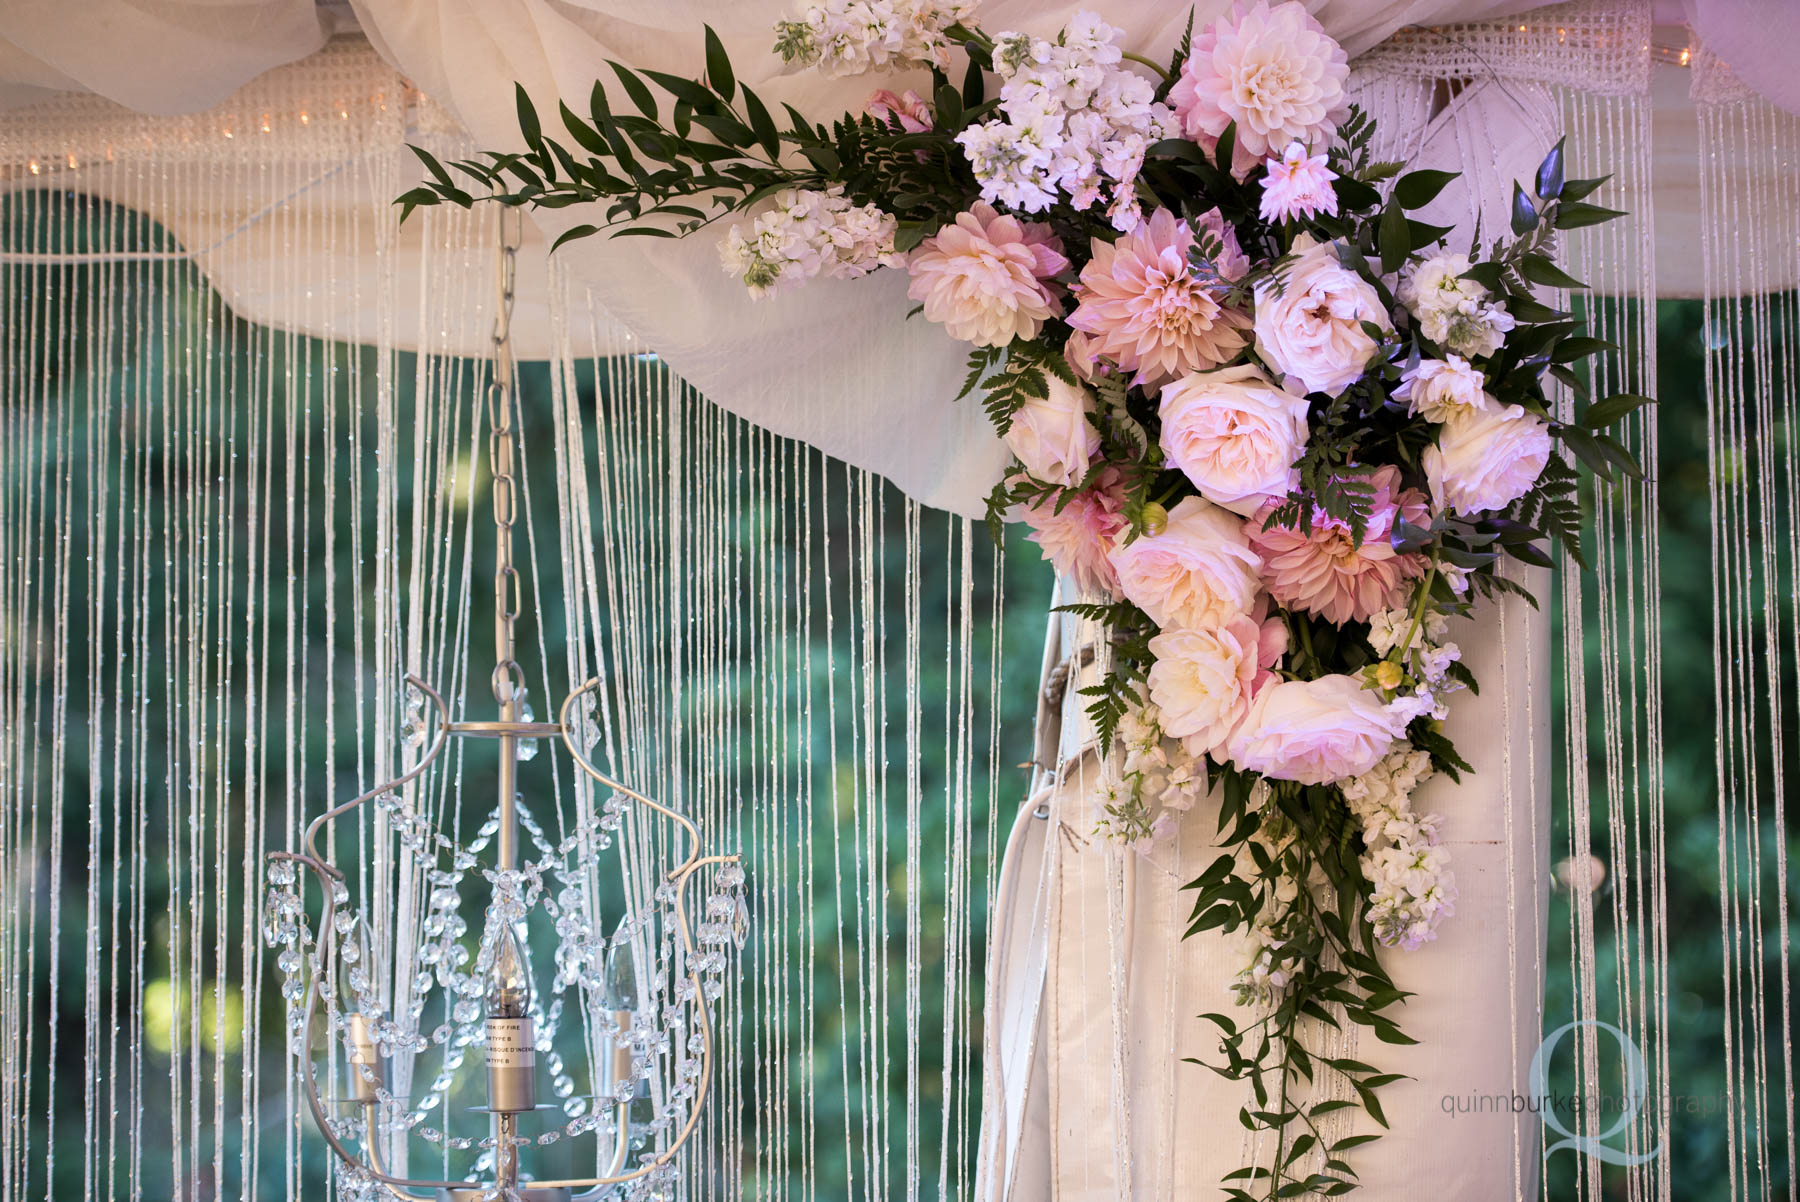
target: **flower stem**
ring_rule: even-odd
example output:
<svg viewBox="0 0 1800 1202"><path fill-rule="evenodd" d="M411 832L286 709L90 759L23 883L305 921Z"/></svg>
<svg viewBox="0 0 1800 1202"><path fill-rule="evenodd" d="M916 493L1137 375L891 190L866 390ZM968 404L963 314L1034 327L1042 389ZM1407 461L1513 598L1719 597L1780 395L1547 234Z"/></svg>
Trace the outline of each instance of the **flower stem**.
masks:
<svg viewBox="0 0 1800 1202"><path fill-rule="evenodd" d="M1421 626L1423 614L1438 571L1439 549L1434 548L1432 552L1429 571L1422 582L1414 603L1411 620L1405 640L1389 654L1388 659L1397 662L1402 662Z"/></svg>
<svg viewBox="0 0 1800 1202"><path fill-rule="evenodd" d="M1123 58L1140 64L1149 68L1157 73L1159 77L1166 81L1169 77L1168 71L1156 62L1144 56L1131 52L1121 52Z"/></svg>

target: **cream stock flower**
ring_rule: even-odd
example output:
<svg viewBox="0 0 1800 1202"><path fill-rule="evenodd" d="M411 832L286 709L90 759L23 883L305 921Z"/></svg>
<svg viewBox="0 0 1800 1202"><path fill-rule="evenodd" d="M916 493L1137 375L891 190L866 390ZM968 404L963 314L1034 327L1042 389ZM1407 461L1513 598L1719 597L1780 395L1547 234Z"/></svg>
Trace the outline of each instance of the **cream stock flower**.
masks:
<svg viewBox="0 0 1800 1202"><path fill-rule="evenodd" d="M1280 284L1267 280L1256 289L1255 331L1257 352L1276 371L1299 380L1305 390L1336 396L1359 377L1378 346L1363 327L1365 321L1385 330L1391 329L1390 319L1375 289L1358 274L1340 263L1335 244L1303 235L1294 242L1295 259Z"/></svg>
<svg viewBox="0 0 1800 1202"><path fill-rule="evenodd" d="M912 278L908 296L921 302L926 318L944 325L952 336L978 346L1005 346L1017 338L1035 338L1045 320L1061 311L1052 286L1045 282L1070 266L1049 226L1000 215L986 202L978 202L914 251L906 263Z"/></svg>
<svg viewBox="0 0 1800 1202"><path fill-rule="evenodd" d="M1122 535L1110 554L1123 594L1162 627L1196 628L1220 625L1250 610L1259 588L1260 563L1243 534L1238 517L1197 497L1188 497L1170 510L1166 529L1159 535L1145 535L1127 543Z"/></svg>
<svg viewBox="0 0 1800 1202"><path fill-rule="evenodd" d="M1160 442L1168 462L1182 471L1206 498L1237 513L1251 513L1268 498L1285 496L1298 480L1293 465L1300 457L1306 441L1308 402L1271 383L1252 365L1239 365L1187 376L1163 389L1160 407L1162 426Z"/></svg>

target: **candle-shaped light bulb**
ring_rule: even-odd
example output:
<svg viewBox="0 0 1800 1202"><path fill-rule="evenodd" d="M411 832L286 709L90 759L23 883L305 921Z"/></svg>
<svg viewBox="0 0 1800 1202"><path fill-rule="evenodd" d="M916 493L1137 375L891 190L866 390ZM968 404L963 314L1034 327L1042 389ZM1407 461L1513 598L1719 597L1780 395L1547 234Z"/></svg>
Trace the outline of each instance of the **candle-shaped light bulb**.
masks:
<svg viewBox="0 0 1800 1202"><path fill-rule="evenodd" d="M531 997L531 985L525 957L512 924L503 924L497 939L487 998L489 1018L524 1018L528 1013Z"/></svg>
<svg viewBox="0 0 1800 1202"><path fill-rule="evenodd" d="M336 967L337 1006L344 1017L346 1051L352 1096L359 1102L374 1102L382 1082L379 1055L373 1033L373 1020L378 1017L378 1008L368 1000L373 969L372 948L368 923L358 916L347 929L342 929Z"/></svg>
<svg viewBox="0 0 1800 1202"><path fill-rule="evenodd" d="M531 990L527 957L510 922L499 925L487 996L488 1014L486 1026L490 1110L500 1114L530 1111L535 1107L535 1059L533 1026L529 1014Z"/></svg>

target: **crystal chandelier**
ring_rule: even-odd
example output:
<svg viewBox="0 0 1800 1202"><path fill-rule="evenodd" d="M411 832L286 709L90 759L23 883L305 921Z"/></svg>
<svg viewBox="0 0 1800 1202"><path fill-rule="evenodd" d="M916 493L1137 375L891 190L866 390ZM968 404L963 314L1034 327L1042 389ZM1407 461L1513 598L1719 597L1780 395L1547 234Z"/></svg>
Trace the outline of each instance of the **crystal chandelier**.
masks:
<svg viewBox="0 0 1800 1202"><path fill-rule="evenodd" d="M410 765L401 775L319 815L305 830L301 850L271 853L262 932L281 972L288 1036L309 1110L335 1158L339 1195L351 1202L425 1198L445 1202L571 1202L575 1199L661 1200L675 1196L679 1154L696 1129L712 1075L713 1004L724 992L724 974L748 934L743 872L735 855L708 854L698 828L679 813L595 767L597 678L566 698L553 723L533 720L513 643L521 591L512 556L516 498L515 374L509 333L518 240L502 207L493 380L487 391L495 548L495 721L459 721L425 680L406 676L402 732ZM420 782L454 739L485 741L497 749L498 801L470 841L433 825L420 805ZM597 811L552 843L519 792L519 762L533 758L540 739L559 744L605 799ZM368 804L378 837L398 847L399 880L423 903L422 919L371 922L392 897L354 899L350 886L368 875L345 871L328 849L360 843L329 832ZM667 867L653 873L654 891L607 932L599 914L600 855L636 827L639 847L657 849ZM457 1132L449 1098L471 1051L486 1060L486 1087L482 1135ZM534 1179L528 1169L533 1150L593 1135L593 1174L556 1180ZM545 989L534 976L527 938L530 917L541 910L556 930L555 970ZM446 1165L460 1154L472 1164L464 1179L432 1179L404 1170L412 1140L423 1140ZM582 1096L558 1048L557 1031L579 1029L593 1091ZM440 1069L422 1093L407 1093L417 1057L440 1055ZM690 915L691 886L711 876L699 922ZM308 876L320 890L315 926L301 885ZM471 895L481 900L476 940L462 908ZM322 1094L321 1064L343 1097ZM556 1100L540 1103L540 1067Z"/></svg>

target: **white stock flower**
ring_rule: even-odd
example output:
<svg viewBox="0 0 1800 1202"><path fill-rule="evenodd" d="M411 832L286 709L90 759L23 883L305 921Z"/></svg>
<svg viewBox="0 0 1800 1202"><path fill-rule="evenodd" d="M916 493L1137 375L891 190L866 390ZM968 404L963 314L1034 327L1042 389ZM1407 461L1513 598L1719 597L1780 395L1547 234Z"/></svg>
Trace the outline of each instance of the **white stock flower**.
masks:
<svg viewBox="0 0 1800 1202"><path fill-rule="evenodd" d="M1177 124L1167 107L1154 101L1155 84L1124 66L1118 40L1122 32L1084 10L1052 42L1004 32L995 38L994 68L1001 81L998 118L967 128L957 138L981 186L983 200L1023 212L1040 212L1064 197L1079 211L1104 200L1115 230L1135 230L1141 217L1134 183L1149 145L1176 134Z"/></svg>
<svg viewBox="0 0 1800 1202"><path fill-rule="evenodd" d="M1449 852L1440 845L1440 815L1416 815L1411 804L1411 792L1433 774L1428 753L1411 747L1386 756L1366 772L1341 784L1348 805L1363 827L1365 850L1360 863L1371 886L1369 916L1379 942L1386 946L1412 950L1435 937L1437 925L1453 912L1457 891L1453 874L1448 870Z"/></svg>
<svg viewBox="0 0 1800 1202"><path fill-rule="evenodd" d="M755 219L747 231L743 224L733 225L720 244L721 262L727 272L741 278L754 298L824 275L841 279L855 278L885 266L904 266L907 257L894 249L896 219L872 205L855 205L843 196L840 185L824 192L802 189L788 189L773 196L770 208Z"/></svg>
<svg viewBox="0 0 1800 1202"><path fill-rule="evenodd" d="M1472 359L1493 355L1515 324L1513 318L1478 281L1461 278L1471 265L1466 254L1438 252L1408 267L1402 274L1396 294L1399 301L1413 314L1426 338L1452 352Z"/></svg>
<svg viewBox="0 0 1800 1202"><path fill-rule="evenodd" d="M777 22L775 51L789 64L815 67L828 77L853 76L873 70L946 66L952 41L943 33L949 26L971 19L977 6L968 0L822 0L807 7L799 20Z"/></svg>

